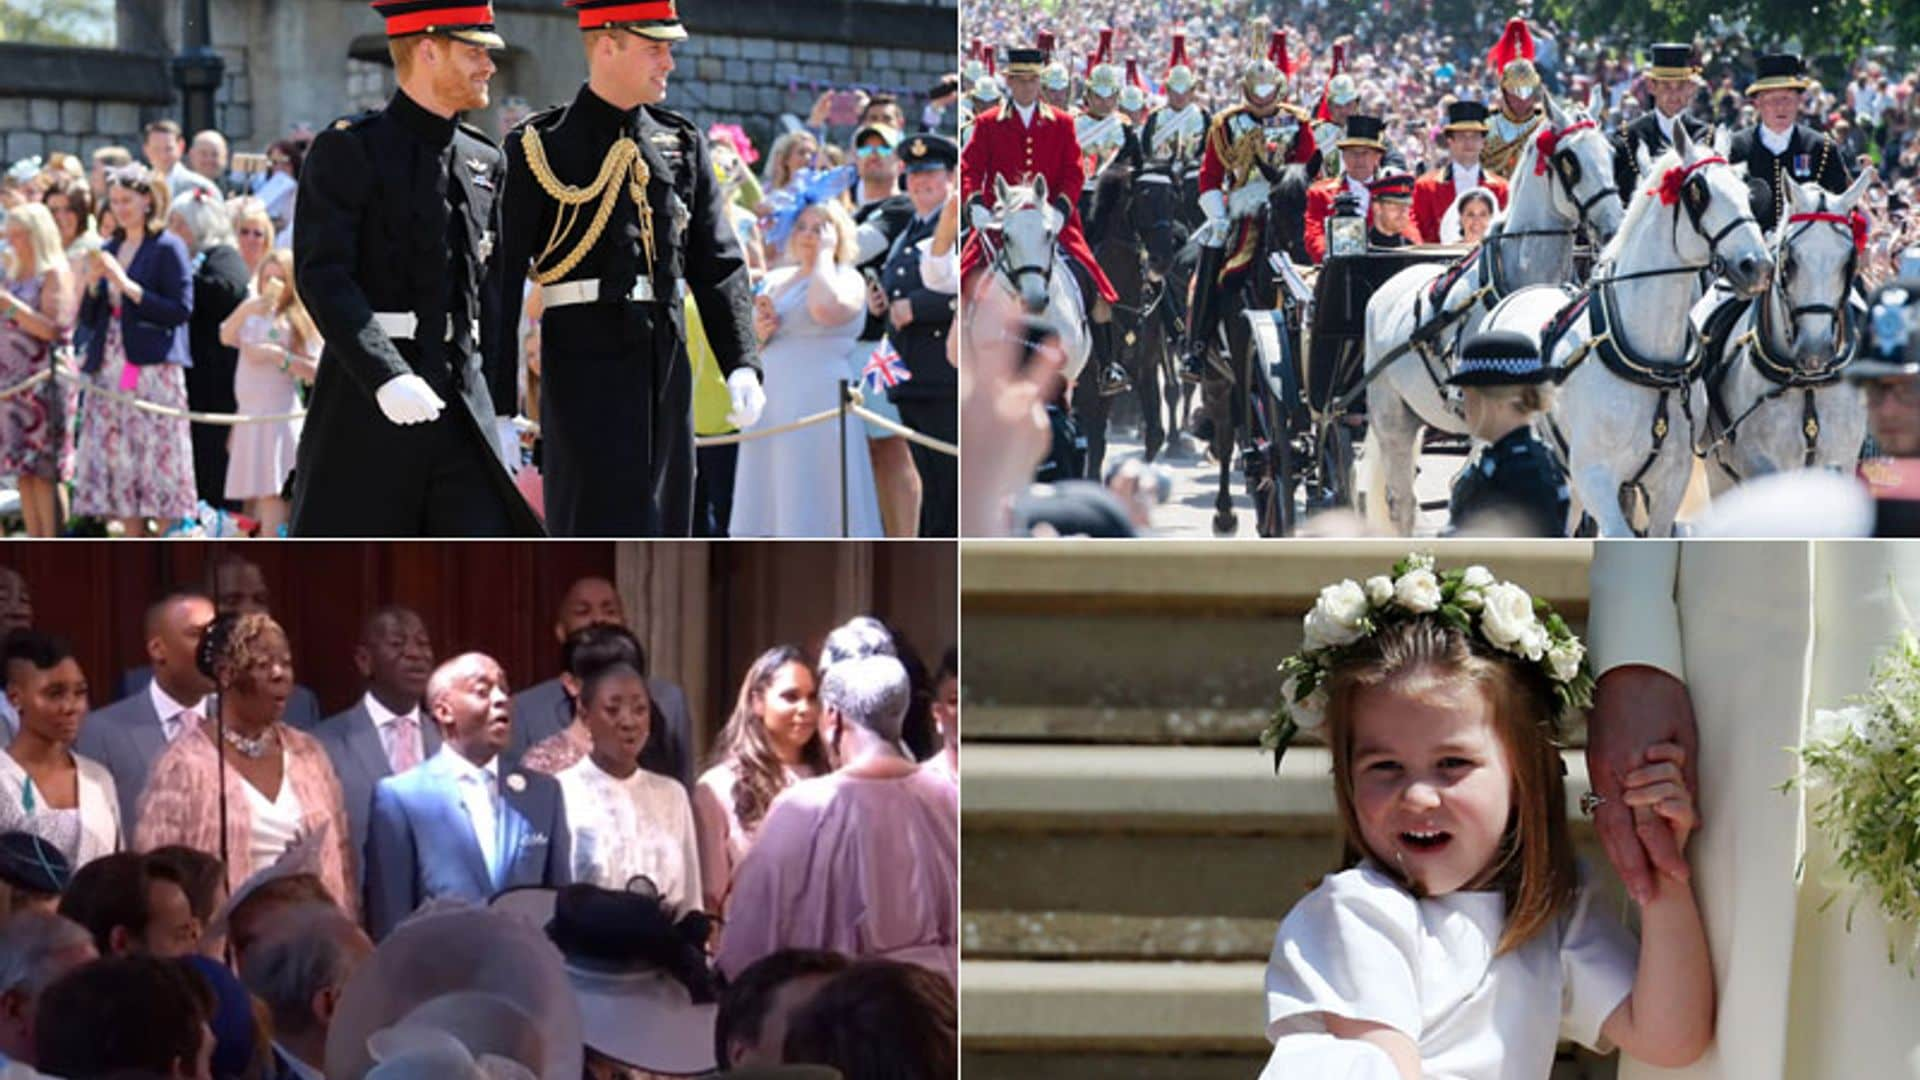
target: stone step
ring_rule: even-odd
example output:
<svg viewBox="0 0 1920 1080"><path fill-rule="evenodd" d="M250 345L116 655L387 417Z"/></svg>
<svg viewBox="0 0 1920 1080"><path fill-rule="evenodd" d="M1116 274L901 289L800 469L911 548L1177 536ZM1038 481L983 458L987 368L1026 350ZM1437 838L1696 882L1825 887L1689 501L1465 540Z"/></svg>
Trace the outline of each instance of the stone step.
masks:
<svg viewBox="0 0 1920 1080"><path fill-rule="evenodd" d="M1270 717L1271 706L1225 708L1195 707L1135 707L1080 705L987 706L970 703L965 715L966 737L972 746L996 742L1074 744L1255 746ZM1584 721L1575 721L1566 734L1566 744L1572 747L1585 747ZM1320 741L1316 732L1301 732L1298 745L1317 745Z"/></svg>
<svg viewBox="0 0 1920 1080"><path fill-rule="evenodd" d="M1054 1080L1122 1077L1140 1080L1240 1080L1257 1075L1267 1056L1262 963L1191 964L1173 963L1041 963L968 960L961 968L962 1071L971 1080ZM1613 1080L1615 1062L1564 1048L1549 1080Z"/></svg>

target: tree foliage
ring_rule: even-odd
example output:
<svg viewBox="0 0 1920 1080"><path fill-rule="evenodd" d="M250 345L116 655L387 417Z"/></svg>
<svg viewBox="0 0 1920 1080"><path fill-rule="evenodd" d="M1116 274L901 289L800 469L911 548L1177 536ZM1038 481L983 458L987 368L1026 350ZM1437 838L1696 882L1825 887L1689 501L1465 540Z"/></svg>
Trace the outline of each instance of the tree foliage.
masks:
<svg viewBox="0 0 1920 1080"><path fill-rule="evenodd" d="M115 0L0 0L0 42L92 46L109 46L113 44L115 19Z"/></svg>

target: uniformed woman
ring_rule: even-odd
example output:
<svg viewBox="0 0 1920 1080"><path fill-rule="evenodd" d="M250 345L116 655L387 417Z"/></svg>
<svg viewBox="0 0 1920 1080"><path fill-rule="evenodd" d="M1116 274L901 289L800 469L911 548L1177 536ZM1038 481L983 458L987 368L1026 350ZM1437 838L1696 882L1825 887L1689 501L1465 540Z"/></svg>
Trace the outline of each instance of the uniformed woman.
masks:
<svg viewBox="0 0 1920 1080"><path fill-rule="evenodd" d="M1453 485L1449 501L1449 533L1506 536L1565 537L1571 497L1563 468L1533 431L1533 420L1550 407L1558 373L1542 363L1534 340L1518 332L1497 331L1474 335L1463 344L1460 364L1448 384L1462 388L1467 422L1477 447Z"/></svg>

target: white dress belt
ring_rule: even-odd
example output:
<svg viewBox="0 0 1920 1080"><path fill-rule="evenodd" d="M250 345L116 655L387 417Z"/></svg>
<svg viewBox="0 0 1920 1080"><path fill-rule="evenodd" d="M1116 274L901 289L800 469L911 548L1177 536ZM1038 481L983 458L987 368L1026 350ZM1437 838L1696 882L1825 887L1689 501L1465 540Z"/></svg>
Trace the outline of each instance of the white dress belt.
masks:
<svg viewBox="0 0 1920 1080"><path fill-rule="evenodd" d="M599 302L602 298L601 279L584 279L541 286L545 308L552 308ZM660 298L656 294L653 281L650 277L639 277L624 299L634 302L652 302ZM675 280L674 301L685 297L685 280Z"/></svg>

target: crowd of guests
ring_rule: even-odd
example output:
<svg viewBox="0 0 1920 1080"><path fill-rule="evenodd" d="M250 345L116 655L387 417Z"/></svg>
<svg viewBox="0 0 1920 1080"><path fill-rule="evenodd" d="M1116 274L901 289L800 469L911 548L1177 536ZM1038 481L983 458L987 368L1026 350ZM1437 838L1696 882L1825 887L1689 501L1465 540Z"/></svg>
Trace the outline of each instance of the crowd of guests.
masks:
<svg viewBox="0 0 1920 1080"><path fill-rule="evenodd" d="M0 758L0 1047L0 1077L144 1076L247 1080L321 1077L648 1077L806 1064L828 1068L792 1076L936 1078L957 1076L958 665L951 649L933 673L879 620L858 617L829 634L816 655L779 645L755 660L701 774L684 692L650 669L611 584L594 576L572 583L553 621L561 673L518 693L496 659L471 651L443 657L418 613L388 605L366 616L352 657L367 689L348 709L322 720L315 695L295 682L295 659L256 566L234 558L213 564L204 587L173 588L147 611L145 667L122 674L116 703L90 711L97 688L65 643L33 628L24 581L0 570L8 743Z"/></svg>
<svg viewBox="0 0 1920 1080"><path fill-rule="evenodd" d="M0 287L0 390L58 368L79 381L51 378L0 400L0 474L16 478L25 530L36 537L70 531L69 521L88 520L113 534L138 535L218 520L218 510L246 515L240 529L276 536L288 517L283 493L293 469L301 386L311 381L323 346L294 286L290 249L293 199L306 140L276 141L265 155L232 155L218 131L198 132L189 151L178 124L164 119L147 126L139 160L124 146L96 149L87 163L66 152L14 164L0 184L0 210L5 213L4 280ZM185 411L259 418L236 425L191 422ZM141 409L135 400L169 411Z"/></svg>
<svg viewBox="0 0 1920 1080"><path fill-rule="evenodd" d="M178 123L149 123L138 156L125 147L102 147L86 161L64 151L15 163L0 178L0 391L59 365L84 381L51 379L0 400L0 475L16 478L25 530L36 537L87 528L128 536L173 531L282 535L304 400L325 345L302 304L291 256L293 211L308 132L277 141L263 154L233 153L217 130L184 137ZM918 226L908 245L925 239L958 183L950 155L939 168L915 166L903 151L915 131L934 139L957 95L957 82L910 124L900 103L890 96L831 90L762 152L738 125L714 125L708 136L761 297L757 320L771 406L756 426L770 428L838 407L841 379L861 388L864 407L937 440L953 440L955 393L952 365L923 361L929 336L944 340L953 316L952 298L883 288L880 278L899 234ZM843 436L829 423L765 439L701 449L698 535L840 536ZM957 461L878 426L856 421L845 429L846 532L861 536L953 535ZM735 435L726 388L689 300L689 358L695 372L695 427L699 436ZM535 297L527 305L518 354L521 415L539 417L540 309ZM541 504L538 437L530 432L502 458L535 508ZM186 419L188 411L251 418L235 425ZM128 398L173 411L140 410Z"/></svg>

